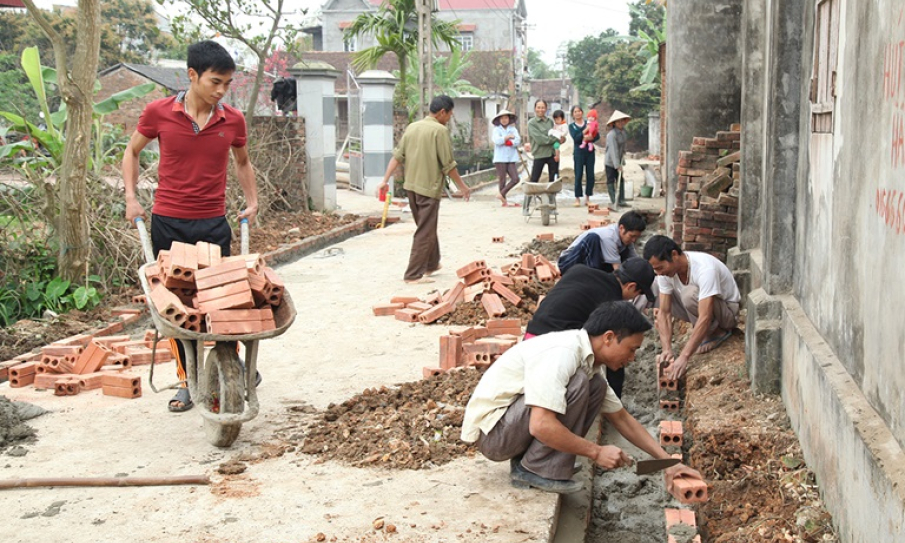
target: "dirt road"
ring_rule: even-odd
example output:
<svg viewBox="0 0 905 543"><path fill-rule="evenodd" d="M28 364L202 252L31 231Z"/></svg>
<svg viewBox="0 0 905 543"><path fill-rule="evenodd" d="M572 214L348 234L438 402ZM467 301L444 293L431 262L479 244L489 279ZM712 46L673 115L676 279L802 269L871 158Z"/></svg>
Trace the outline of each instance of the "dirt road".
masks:
<svg viewBox="0 0 905 543"><path fill-rule="evenodd" d="M518 208L501 208L490 188L468 203L445 200L441 206L440 235L444 267L433 285L405 285L402 280L414 225L407 213L399 224L354 238L278 269L297 306L299 317L286 335L262 343L259 364L265 380L260 390L262 409L258 418L244 426L238 441L229 451L216 449L206 443L197 411L176 415L166 412L167 393L155 395L145 381L144 397L130 401L88 393L62 399L30 388L12 389L0 384L0 394L46 407L54 412L30 422L39 435L24 457L0 456L0 478L66 476L146 476L210 474L215 483L209 487L91 488L29 489L0 492L0 508L7 513L0 527L0 540L5 542L48 541L141 541L228 542L315 541L321 533L326 541L453 541L512 542L547 541L556 519L556 496L513 489L508 483L508 465L490 463L482 458L462 458L439 467L416 471L350 467L308 455L292 454L269 458L274 435L286 424L289 407L324 409L369 388L421 379L421 367L436 365L438 338L445 329L372 316L370 307L397 295L419 295L454 284L456 268L478 258L496 266L511 262L516 251L538 233L552 231L557 237L574 236L588 212L560 200L560 222L544 228L536 218L526 224ZM341 190L338 199L344 211L379 213L382 208L377 200ZM223 476L216 471L223 462L247 460L244 473ZM173 376L171 364L157 368L156 382L169 382ZM397 529L393 537L385 532L390 523ZM504 243L491 243L493 236L504 236ZM384 527L375 531L377 520L382 518Z"/></svg>

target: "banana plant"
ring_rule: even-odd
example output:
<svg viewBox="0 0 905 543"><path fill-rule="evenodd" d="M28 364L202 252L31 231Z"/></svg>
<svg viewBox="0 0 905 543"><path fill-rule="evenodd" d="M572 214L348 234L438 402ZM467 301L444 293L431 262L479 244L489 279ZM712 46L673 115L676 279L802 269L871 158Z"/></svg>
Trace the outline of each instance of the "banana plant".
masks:
<svg viewBox="0 0 905 543"><path fill-rule="evenodd" d="M56 112L50 113L46 92L46 83L56 84L57 74L55 69L41 65L37 47L28 47L22 53L21 64L33 88L44 115L44 128L40 127L18 114L6 111L0 111L0 116L10 124L0 132L0 136L5 136L12 130L28 136L21 141L0 146L0 161L14 161L30 168L48 172L54 171L61 165L65 143L62 130L58 129L66 123L67 111L63 102ZM155 83L145 83L117 93L104 100L93 105L95 153L90 167L97 172L102 165L103 150L98 148L103 138L103 126L102 119L105 115L117 110L122 103L144 96L156 89ZM100 81L95 81L95 93L100 89ZM20 156L23 149L26 153L24 157ZM40 147L34 146L35 141Z"/></svg>

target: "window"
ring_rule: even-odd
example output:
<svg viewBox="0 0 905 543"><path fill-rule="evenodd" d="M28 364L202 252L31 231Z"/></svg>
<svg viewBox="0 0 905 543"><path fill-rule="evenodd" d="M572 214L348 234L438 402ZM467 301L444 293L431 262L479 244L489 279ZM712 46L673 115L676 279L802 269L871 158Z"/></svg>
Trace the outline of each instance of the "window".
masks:
<svg viewBox="0 0 905 543"><path fill-rule="evenodd" d="M345 37L343 43L343 52L357 52L357 36L352 36L350 37Z"/></svg>
<svg viewBox="0 0 905 543"><path fill-rule="evenodd" d="M459 34L456 38L459 42L463 52L471 51L474 47L474 35L469 33L465 34Z"/></svg>
<svg viewBox="0 0 905 543"><path fill-rule="evenodd" d="M816 4L816 12L813 73L810 84L811 120L811 131L815 133L833 133L833 115L836 93L836 72L838 57L839 11L840 0L818 0Z"/></svg>

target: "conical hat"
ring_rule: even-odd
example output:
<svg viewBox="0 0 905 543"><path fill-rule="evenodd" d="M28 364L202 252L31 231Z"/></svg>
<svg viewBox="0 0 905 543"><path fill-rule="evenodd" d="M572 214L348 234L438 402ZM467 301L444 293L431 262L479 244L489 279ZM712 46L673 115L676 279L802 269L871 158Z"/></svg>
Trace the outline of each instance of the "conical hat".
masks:
<svg viewBox="0 0 905 543"><path fill-rule="evenodd" d="M615 110L607 122L607 126L611 125L616 122L623 119L631 119L630 116L618 110Z"/></svg>
<svg viewBox="0 0 905 543"><path fill-rule="evenodd" d="M510 118L510 124L515 124L517 120L517 116L513 113L509 111L504 109L497 114L492 120L492 124L496 126L500 125L499 121L500 117L508 115Z"/></svg>

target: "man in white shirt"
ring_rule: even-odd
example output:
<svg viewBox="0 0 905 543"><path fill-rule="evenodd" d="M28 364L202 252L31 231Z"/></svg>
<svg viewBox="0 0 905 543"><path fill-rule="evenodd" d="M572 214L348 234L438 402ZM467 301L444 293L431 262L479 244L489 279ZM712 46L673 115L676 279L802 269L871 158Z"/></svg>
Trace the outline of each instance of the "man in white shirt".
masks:
<svg viewBox="0 0 905 543"><path fill-rule="evenodd" d="M649 261L657 276L659 310L656 321L663 354L663 360L669 364L665 371L668 378L679 379L685 374L691 356L708 352L716 348L729 338L738 321L740 293L730 270L720 261L707 253L688 251L684 252L672 238L658 234L648 240L644 248L644 258ZM673 316L693 324L691 336L677 358L672 349L672 320Z"/></svg>
<svg viewBox="0 0 905 543"><path fill-rule="evenodd" d="M548 492L571 493L582 489L581 483L572 480L575 455L585 456L602 468L613 469L630 465L633 461L618 447L598 444L584 438L599 411L627 440L657 459L670 457L642 425L628 413L608 385L601 372L602 366L617 371L633 359L651 325L631 303L622 301L602 303L591 315L583 329L549 333L522 342L510 349L489 367L477 386L466 408L461 433L462 441L475 442L483 455L493 461L510 460L510 482L518 488L534 487ZM667 487L671 490L674 477L680 475L701 479L699 472L679 464L666 470Z"/></svg>

